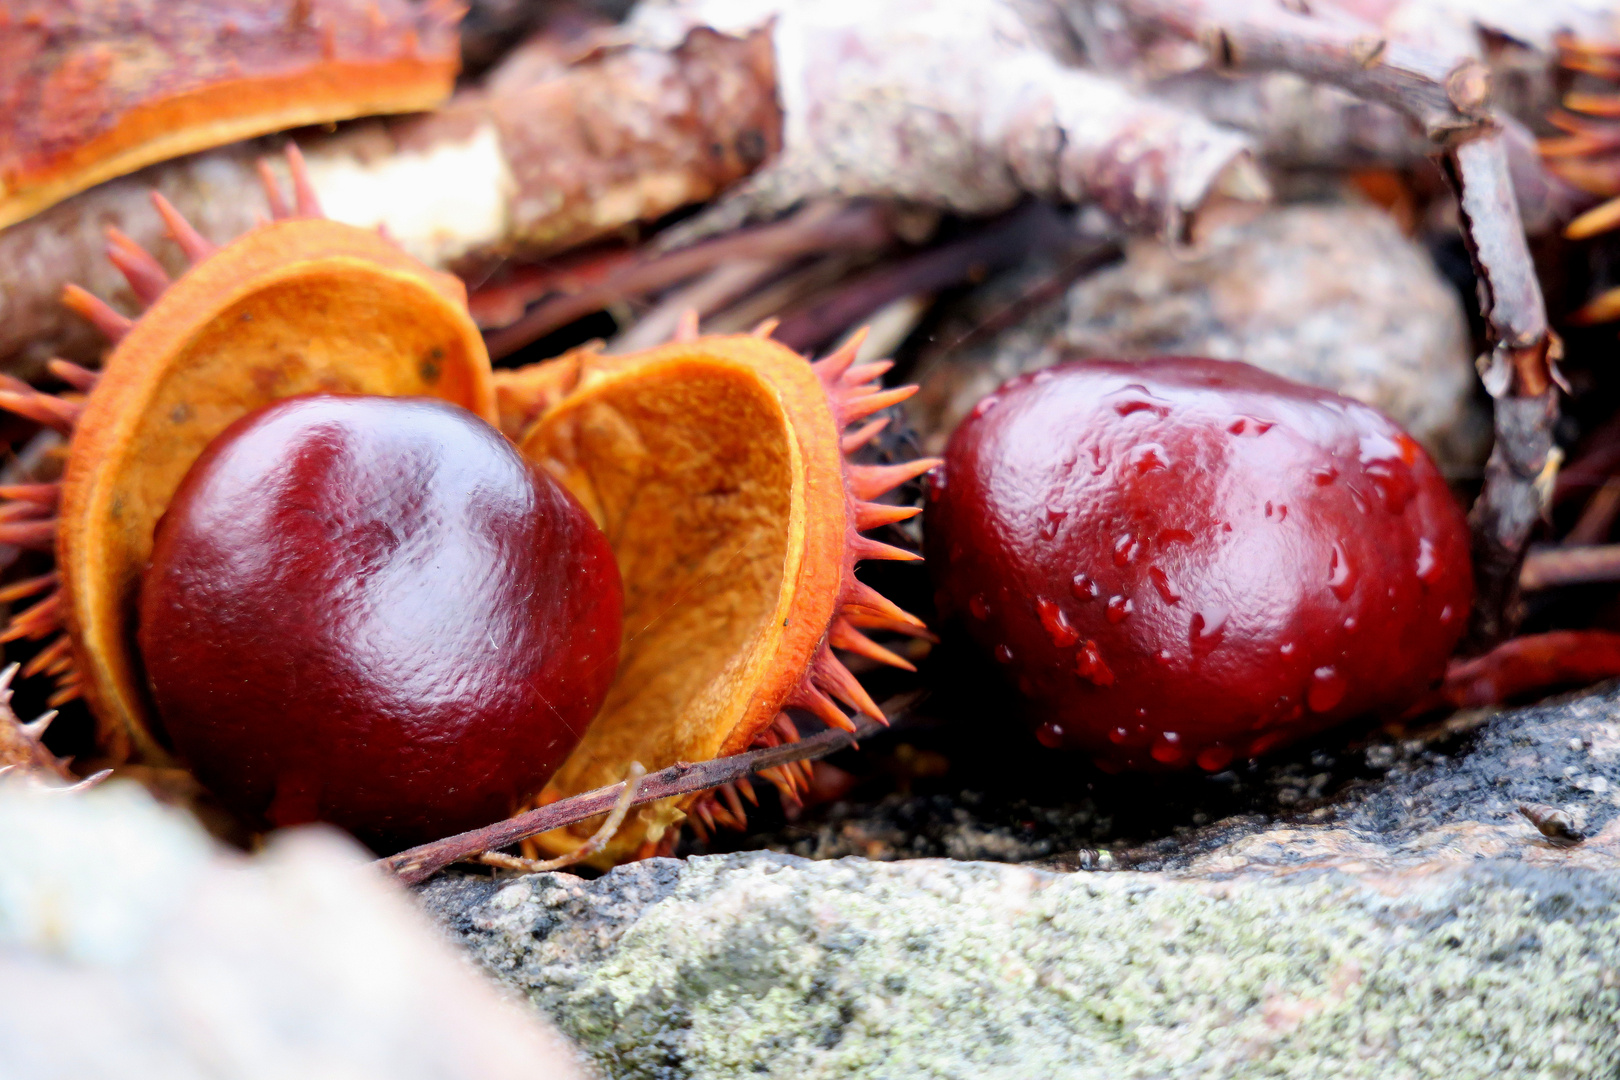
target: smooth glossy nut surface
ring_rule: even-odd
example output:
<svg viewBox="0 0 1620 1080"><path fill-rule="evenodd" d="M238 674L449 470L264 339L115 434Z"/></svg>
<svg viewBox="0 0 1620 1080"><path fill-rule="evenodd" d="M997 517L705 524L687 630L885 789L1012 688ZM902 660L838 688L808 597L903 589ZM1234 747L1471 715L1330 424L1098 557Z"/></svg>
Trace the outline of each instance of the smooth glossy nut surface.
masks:
<svg viewBox="0 0 1620 1080"><path fill-rule="evenodd" d="M279 826L320 819L341 825L382 850L497 821L538 789L563 761L599 707L615 674L623 599L618 572L604 536L569 493L527 463L497 431L465 410L438 400L314 395L278 401L241 419L212 442L187 475L157 528L154 554L142 586L138 640L158 712L177 751L223 801L252 818Z"/></svg>
<svg viewBox="0 0 1620 1080"><path fill-rule="evenodd" d="M927 503L926 537L942 613L959 617L1032 703L1037 738L1047 746L1084 749L1106 768L1222 768L1369 710L1402 706L1440 675L1466 623L1473 590L1464 516L1426 453L1389 419L1368 406L1233 362L1167 357L1156 361L1078 361L1020 377L983 400L953 435Z"/></svg>

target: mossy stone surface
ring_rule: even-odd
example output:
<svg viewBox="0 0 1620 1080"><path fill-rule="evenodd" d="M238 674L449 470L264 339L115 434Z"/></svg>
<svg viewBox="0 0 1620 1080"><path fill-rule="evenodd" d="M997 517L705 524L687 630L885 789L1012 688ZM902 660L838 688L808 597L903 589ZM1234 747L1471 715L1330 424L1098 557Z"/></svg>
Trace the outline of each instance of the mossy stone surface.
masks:
<svg viewBox="0 0 1620 1080"><path fill-rule="evenodd" d="M1426 737L1368 745L1365 768L1307 798L1258 802L1227 818L1080 861L1041 851L1043 866L937 859L806 859L768 850L627 865L591 882L564 873L505 879L448 875L422 890L424 904L481 964L553 1017L608 1077L706 1080L737 1077L990 1078L1393 1078L1620 1077L1620 701L1613 687L1532 708L1460 715ZM1567 814L1587 839L1563 847L1540 835L1517 807L1534 802ZM853 806L848 813L893 829L902 819ZM1066 864L1130 869L1057 873Z"/></svg>
<svg viewBox="0 0 1620 1080"><path fill-rule="evenodd" d="M1153 873L1064 874L986 863L813 861L760 853L632 864L591 883L559 873L504 882L452 877L429 887L424 897L487 968L524 993L576 1040L607 1076L628 1078L815 1077L1598 1077L1620 1069L1620 872L1492 860L1397 876L1325 870L1210 881Z"/></svg>

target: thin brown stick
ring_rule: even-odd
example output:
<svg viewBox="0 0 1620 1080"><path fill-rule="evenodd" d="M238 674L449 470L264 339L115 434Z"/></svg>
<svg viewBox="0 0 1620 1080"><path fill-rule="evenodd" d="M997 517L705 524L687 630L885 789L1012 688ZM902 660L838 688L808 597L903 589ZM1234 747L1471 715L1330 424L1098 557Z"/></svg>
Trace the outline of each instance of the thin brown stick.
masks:
<svg viewBox="0 0 1620 1080"><path fill-rule="evenodd" d="M470 855L502 849L533 835L564 827L613 810L627 786L622 782L573 796L491 825L406 850L377 861L377 865L395 874L405 884L416 884ZM797 742L698 763L678 763L645 777L634 791L631 806L710 789L766 769L793 762L816 760L853 745L859 739L884 731L884 726L857 714L855 732L829 730Z"/></svg>
<svg viewBox="0 0 1620 1080"><path fill-rule="evenodd" d="M1063 296L1076 281L1123 257L1123 246L1116 240L1103 240L1085 248L1023 291L1016 297L967 329L941 351L946 354L958 353L982 343L1023 321L1039 309Z"/></svg>
<svg viewBox="0 0 1620 1080"><path fill-rule="evenodd" d="M1597 544L1591 545L1539 548L1530 550L1521 568L1518 583L1521 590L1534 591L1563 585L1620 581L1620 544Z"/></svg>
<svg viewBox="0 0 1620 1080"><path fill-rule="evenodd" d="M629 327L608 342L607 352L624 353L654 347L670 340L688 316L698 321L746 296L763 283L782 272L791 263L790 259L742 259L724 263L688 284L667 295Z"/></svg>
<svg viewBox="0 0 1620 1080"><path fill-rule="evenodd" d="M1468 56L1445 56L1388 38L1378 28L1343 15L1331 19L1294 12L1275 0L1126 0L1124 8L1136 19L1204 45L1215 69L1231 71L1287 71L1313 81L1335 85L1363 99L1390 106L1415 121L1433 143L1448 146L1491 130L1488 71L1480 61Z"/></svg>

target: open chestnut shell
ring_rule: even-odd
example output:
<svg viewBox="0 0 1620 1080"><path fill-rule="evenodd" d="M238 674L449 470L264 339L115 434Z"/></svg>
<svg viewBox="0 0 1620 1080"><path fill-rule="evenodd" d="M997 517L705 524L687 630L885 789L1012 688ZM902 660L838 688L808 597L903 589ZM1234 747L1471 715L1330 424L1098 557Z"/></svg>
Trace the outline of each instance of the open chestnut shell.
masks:
<svg viewBox="0 0 1620 1080"><path fill-rule="evenodd" d="M959 616L970 634L1000 661L1027 700L1042 744L1086 750L1107 768L1225 767L1363 712L1406 705L1440 675L1466 623L1473 585L1465 518L1426 452L1392 421L1367 405L1229 361L1167 359L1069 362L1013 380L982 401L953 435L926 504L926 544L942 611Z"/></svg>
<svg viewBox="0 0 1620 1080"><path fill-rule="evenodd" d="M444 399L490 421L570 493L601 530L622 574L625 617L619 664L598 715L537 797L544 802L621 779L635 762L650 770L800 738L795 711L853 731L847 708L880 720L884 714L836 652L910 669L909 660L867 636L872 630L931 638L924 624L854 577L858 560L919 558L861 534L919 512L881 501L885 493L935 466L931 458L872 466L848 460L885 425L878 413L910 396L915 387L879 388L887 361L856 363L861 334L816 363L769 339L769 324L750 335L699 338L689 325L667 346L613 358L586 349L524 370L493 372L459 282L421 266L381 236L320 219L300 158L290 150L297 216L273 188L266 192L275 220L217 251L158 196L153 199L194 266L172 283L149 253L115 233L108 252L147 309L133 321L79 288L63 298L117 344L100 374L58 361L52 368L73 390L49 395L14 380L0 385L0 405L71 436L63 481L0 491L0 540L55 552L54 572L0 589L5 601L39 597L0 633L0 640L52 638L23 670L58 679L53 704L84 696L96 717L100 761L177 768L151 700L135 633L140 575L153 554L153 530L193 465L229 426L271 402L316 392ZM159 655L153 681L178 718L172 732L226 801L277 822L329 815L370 836L400 838L429 827L403 810L356 804L332 811L297 782L263 779L283 764L268 711L243 699L215 712L210 743L191 730L204 702L183 700L187 644L157 626L162 598L178 595L153 587L143 635ZM700 830L741 823L752 788L741 780L713 791L639 807L593 862L602 865L671 849L684 819ZM522 785L478 773L501 752L435 764L446 814L474 811L446 800L467 785L506 797ZM357 475L347 499L409 495L416 479ZM207 663L252 665L249 631L285 650L288 634L244 625L241 639ZM760 772L790 800L808 786L809 766L800 760ZM575 852L593 828L588 824L534 838L535 849ZM309 566L349 581L330 545ZM272 546L269 527L236 538L249 551ZM259 734L222 753L233 722ZM551 769L549 736L543 735L531 775ZM269 455L286 469L294 439ZM344 760L364 769L374 764L357 750Z"/></svg>

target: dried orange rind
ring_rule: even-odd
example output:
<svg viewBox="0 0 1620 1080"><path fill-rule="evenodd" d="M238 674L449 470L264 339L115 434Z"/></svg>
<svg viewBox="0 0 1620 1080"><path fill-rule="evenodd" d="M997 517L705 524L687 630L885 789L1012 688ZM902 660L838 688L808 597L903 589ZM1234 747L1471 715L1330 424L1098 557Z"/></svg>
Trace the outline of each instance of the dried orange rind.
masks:
<svg viewBox="0 0 1620 1080"><path fill-rule="evenodd" d="M786 710L801 709L836 727L854 728L838 702L877 720L884 714L832 650L843 648L903 668L911 665L861 632L873 628L927 636L923 623L853 577L858 559L916 559L915 555L862 536L861 531L910 517L917 509L870 501L937 464L928 458L886 467L851 464L845 455L871 440L883 422L846 429L910 395L912 387L881 391L874 383L888 363L854 365L858 337L816 365L763 336L725 336L683 341L632 355L573 357L572 389L542 413L519 443L523 452L567 485L602 527L618 560L625 591L625 628L618 674L601 712L541 797L543 803L616 781L631 760L655 770L680 761L700 761L799 736ZM684 804L668 800L639 808L595 863L611 864L667 846ZM741 815L733 792L725 801L686 799L683 807L707 826ZM588 823L539 837L538 847L556 855L580 846L593 832ZM790 794L803 778L784 769L770 777Z"/></svg>
<svg viewBox="0 0 1620 1080"><path fill-rule="evenodd" d="M459 65L457 25L462 10L445 0L415 6L402 0L215 0L207 4L149 0L12 0L0 8L0 173L0 229L86 188L162 160L274 131L367 115L427 110L449 96Z"/></svg>
<svg viewBox="0 0 1620 1080"><path fill-rule="evenodd" d="M216 252L159 199L173 233L195 264L171 284L151 256L116 234L109 252L148 307L138 319L128 320L87 293L70 287L65 300L95 322L116 343L99 374L58 361L52 369L86 393L83 398L44 395L14 380L0 391L0 405L72 432L62 483L0 492L0 540L55 548L56 572L6 591L13 601L30 589L45 596L14 619L2 638L40 638L65 628L24 670L58 677L57 703L83 695L97 716L99 749L111 759L165 763L168 758L147 700L133 637L136 596L158 519L192 463L212 439L237 418L274 399L315 391L434 396L455 402L493 422L496 408L488 358L458 279L426 269L378 234L319 218L294 152L301 217L289 215L276 192L271 198L279 217Z"/></svg>

